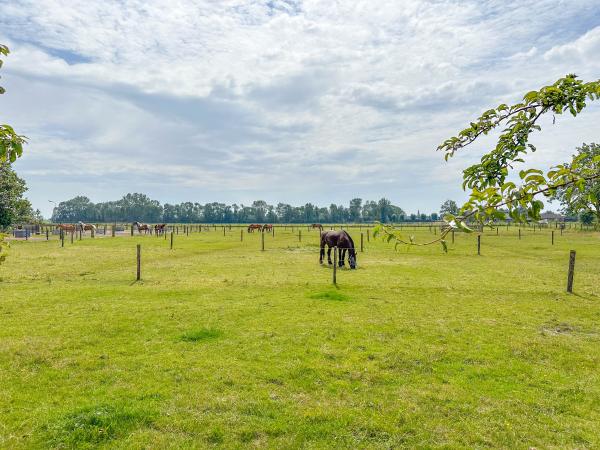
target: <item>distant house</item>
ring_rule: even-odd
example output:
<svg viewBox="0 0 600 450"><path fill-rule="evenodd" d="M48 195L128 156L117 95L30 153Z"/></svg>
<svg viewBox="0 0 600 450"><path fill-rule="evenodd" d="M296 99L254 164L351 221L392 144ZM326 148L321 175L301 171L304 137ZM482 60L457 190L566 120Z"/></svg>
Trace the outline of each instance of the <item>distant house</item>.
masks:
<svg viewBox="0 0 600 450"><path fill-rule="evenodd" d="M548 212L543 212L541 215L541 220L547 221L548 222L553 221L564 222L566 217L564 215L552 212L553 211L546 211Z"/></svg>

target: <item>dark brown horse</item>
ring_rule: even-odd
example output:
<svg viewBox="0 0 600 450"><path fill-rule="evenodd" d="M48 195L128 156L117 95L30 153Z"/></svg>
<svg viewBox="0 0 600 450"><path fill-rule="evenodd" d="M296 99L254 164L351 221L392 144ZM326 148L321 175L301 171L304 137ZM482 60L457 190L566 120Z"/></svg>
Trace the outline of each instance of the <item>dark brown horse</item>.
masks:
<svg viewBox="0 0 600 450"><path fill-rule="evenodd" d="M323 230L323 225L319 223L313 223L311 226L312 229L317 228L321 230Z"/></svg>
<svg viewBox="0 0 600 450"><path fill-rule="evenodd" d="M340 267L344 267L344 261L347 250L348 254L348 262L351 269L356 269L356 253L354 243L350 235L345 230L337 230L335 231L326 231L321 233L320 250L320 262L322 265L325 254L325 247L327 244L328 248L327 255L329 264L332 264L331 253L332 248L337 247L339 253L338 264Z"/></svg>
<svg viewBox="0 0 600 450"><path fill-rule="evenodd" d="M255 230L262 230L262 225L258 224L252 224L248 226L247 232L250 233L254 231Z"/></svg>
<svg viewBox="0 0 600 450"><path fill-rule="evenodd" d="M154 226L155 232L156 236L161 235L166 231L166 224L157 224Z"/></svg>

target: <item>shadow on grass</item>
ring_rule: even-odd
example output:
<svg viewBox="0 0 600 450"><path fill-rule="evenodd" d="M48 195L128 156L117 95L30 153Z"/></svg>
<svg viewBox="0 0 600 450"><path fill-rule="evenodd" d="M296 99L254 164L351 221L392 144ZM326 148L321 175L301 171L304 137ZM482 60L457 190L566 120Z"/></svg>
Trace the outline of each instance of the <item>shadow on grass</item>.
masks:
<svg viewBox="0 0 600 450"><path fill-rule="evenodd" d="M191 330L186 332L182 334L179 338L180 341L189 342L196 342L210 340L215 339L221 336L222 332L218 330L214 329L202 328L203 329Z"/></svg>
<svg viewBox="0 0 600 450"><path fill-rule="evenodd" d="M329 289L327 290L308 294L308 297L312 299L318 299L338 301L345 301L349 300L349 297L342 293L336 290ZM339 289L339 287L335 286L335 289Z"/></svg>

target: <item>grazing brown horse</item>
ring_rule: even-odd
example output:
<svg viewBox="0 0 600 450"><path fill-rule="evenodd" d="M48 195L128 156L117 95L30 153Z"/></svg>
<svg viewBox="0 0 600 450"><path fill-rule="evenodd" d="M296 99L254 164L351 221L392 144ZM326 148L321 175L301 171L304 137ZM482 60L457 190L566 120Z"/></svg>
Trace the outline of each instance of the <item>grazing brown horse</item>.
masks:
<svg viewBox="0 0 600 450"><path fill-rule="evenodd" d="M356 253L354 243L350 235L344 230L336 230L334 231L326 231L321 234L320 249L320 262L322 265L325 252L325 246L328 245L328 250L327 254L328 258L328 263L332 265L331 256L331 251L333 247L337 247L339 254L338 263L339 267L344 267L344 262L346 251L348 252L348 261L351 269L356 269Z"/></svg>
<svg viewBox="0 0 600 450"><path fill-rule="evenodd" d="M69 232L74 233L76 230L76 226L72 224L60 224L56 226L58 229L63 231L64 232Z"/></svg>
<svg viewBox="0 0 600 450"><path fill-rule="evenodd" d="M252 224L248 226L247 232L250 233L254 231L255 230L262 230L262 225L258 224Z"/></svg>
<svg viewBox="0 0 600 450"><path fill-rule="evenodd" d="M77 227L81 232L85 234L86 231L92 231L94 234L96 231L96 226L92 224L86 224L80 221L79 223L78 221Z"/></svg>
<svg viewBox="0 0 600 450"><path fill-rule="evenodd" d="M265 231L272 231L273 227L273 225L271 224L265 224L262 228L263 233Z"/></svg>
<svg viewBox="0 0 600 450"><path fill-rule="evenodd" d="M166 224L157 224L154 226L155 232L156 236L161 235L166 231Z"/></svg>
<svg viewBox="0 0 600 450"><path fill-rule="evenodd" d="M312 228L314 229L317 228L321 230L323 230L323 225L319 223L313 223L311 227Z"/></svg>
<svg viewBox="0 0 600 450"><path fill-rule="evenodd" d="M141 223L136 221L131 225L137 227L139 234L141 234L143 230L144 231L146 235L149 232L150 228L148 225L148 224Z"/></svg>

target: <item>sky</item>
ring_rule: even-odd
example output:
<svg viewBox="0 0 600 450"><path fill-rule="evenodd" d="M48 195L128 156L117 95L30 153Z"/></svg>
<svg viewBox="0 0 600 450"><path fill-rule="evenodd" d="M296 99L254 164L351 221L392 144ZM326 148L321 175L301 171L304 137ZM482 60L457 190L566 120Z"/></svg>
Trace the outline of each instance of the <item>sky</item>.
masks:
<svg viewBox="0 0 600 450"><path fill-rule="evenodd" d="M587 81L600 79L600 9L598 0L465 1L371 0L0 0L0 41L12 49L0 73L7 93L0 98L0 122L11 124L30 141L15 168L29 185L28 198L48 217L53 203L84 194L94 202L118 199L128 192L141 192L164 203L199 202L249 203L260 198L270 203L347 204L351 198L376 199L385 197L408 212L437 211L444 199L465 200L466 194L461 190L462 170L477 161L494 142L492 135L446 161L436 147L488 109L502 103L517 103L525 93L551 83L571 72ZM578 117L562 116L543 120L543 131L531 139L539 150L527 159L527 166L544 167L567 161L578 144L600 141L600 105L592 104Z"/></svg>

